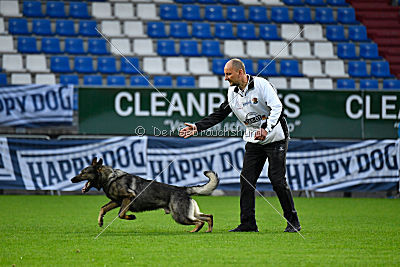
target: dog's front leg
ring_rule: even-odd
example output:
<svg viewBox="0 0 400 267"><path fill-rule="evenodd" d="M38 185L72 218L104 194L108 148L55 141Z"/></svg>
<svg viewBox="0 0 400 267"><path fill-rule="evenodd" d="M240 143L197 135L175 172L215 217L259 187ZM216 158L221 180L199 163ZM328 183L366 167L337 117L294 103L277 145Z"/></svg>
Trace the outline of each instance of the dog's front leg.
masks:
<svg viewBox="0 0 400 267"><path fill-rule="evenodd" d="M103 218L106 213L111 210L120 206L117 202L111 201L105 205L102 207L101 207L98 219L98 223L101 228L103 225Z"/></svg>
<svg viewBox="0 0 400 267"><path fill-rule="evenodd" d="M127 197L123 199L122 202L119 214L119 216L121 219L132 220L136 219L136 216L132 214L130 215L126 215L126 213L129 209L129 207L132 201L132 199L131 197Z"/></svg>

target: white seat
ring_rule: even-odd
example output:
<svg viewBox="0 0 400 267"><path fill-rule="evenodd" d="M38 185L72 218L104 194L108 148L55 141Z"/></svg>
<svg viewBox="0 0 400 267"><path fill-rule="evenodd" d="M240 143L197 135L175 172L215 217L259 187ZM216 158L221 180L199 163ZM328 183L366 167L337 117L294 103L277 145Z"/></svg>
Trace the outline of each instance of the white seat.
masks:
<svg viewBox="0 0 400 267"><path fill-rule="evenodd" d="M238 1L245 5L261 5L261 2L257 0L240 0Z"/></svg>
<svg viewBox="0 0 400 267"><path fill-rule="evenodd" d="M49 69L48 69L45 55L27 55L26 58L26 69L32 72L49 72Z"/></svg>
<svg viewBox="0 0 400 267"><path fill-rule="evenodd" d="M333 89L333 83L332 79L328 78L315 78L313 81L313 89Z"/></svg>
<svg viewBox="0 0 400 267"><path fill-rule="evenodd" d="M92 3L92 16L96 18L113 18L111 8L111 4L107 2L96 2Z"/></svg>
<svg viewBox="0 0 400 267"><path fill-rule="evenodd" d="M11 84L15 85L28 84L32 84L32 79L30 74L26 73L12 73L11 76Z"/></svg>
<svg viewBox="0 0 400 267"><path fill-rule="evenodd" d="M285 77L271 77L267 79L276 87L274 88L281 89L288 89L288 85L287 80Z"/></svg>
<svg viewBox="0 0 400 267"><path fill-rule="evenodd" d="M151 3L151 4L144 3L140 3L138 4L137 5L137 15L140 19L147 20L159 20L159 18L157 15L156 8L155 4Z"/></svg>
<svg viewBox="0 0 400 267"><path fill-rule="evenodd" d="M293 42L291 45L292 53L293 57L302 59L303 58L314 58L314 57L311 53L311 46L309 42Z"/></svg>
<svg viewBox="0 0 400 267"><path fill-rule="evenodd" d="M132 48L131 50L131 45L129 39L122 38L114 39L111 39L111 53L115 54L116 55L120 55L121 52L122 54L123 55L133 55Z"/></svg>
<svg viewBox="0 0 400 267"><path fill-rule="evenodd" d="M250 57L259 58L264 58L268 55L266 47L266 42L264 41L247 41L246 52L246 54L250 56Z"/></svg>
<svg viewBox="0 0 400 267"><path fill-rule="evenodd" d="M14 37L6 35L8 36L0 36L0 52L16 52L16 50L14 48L14 43L13 38Z"/></svg>
<svg viewBox="0 0 400 267"><path fill-rule="evenodd" d="M311 89L310 84L310 82L308 78L296 78L292 77L291 79L290 77L290 89Z"/></svg>
<svg viewBox="0 0 400 267"><path fill-rule="evenodd" d="M303 40L302 36L300 32L301 32L300 26L297 24L282 24L281 27L281 37L285 40L292 41L292 40L296 41Z"/></svg>
<svg viewBox="0 0 400 267"><path fill-rule="evenodd" d="M54 74L36 74L35 77L35 84L52 84L50 85L56 84L56 79Z"/></svg>
<svg viewBox="0 0 400 267"><path fill-rule="evenodd" d="M135 17L134 12L134 8L132 3L115 3L114 8L114 13L115 17L123 19L134 19Z"/></svg>
<svg viewBox="0 0 400 267"><path fill-rule="evenodd" d="M260 0L262 4L273 6L284 5L284 3L279 0Z"/></svg>
<svg viewBox="0 0 400 267"><path fill-rule="evenodd" d="M239 58L246 57L246 56L244 52L244 45L242 41L240 40L225 40L224 43L224 54L229 57L241 57Z"/></svg>
<svg viewBox="0 0 400 267"><path fill-rule="evenodd" d="M4 34L8 32L5 31L4 20L1 16L0 21L0 34Z"/></svg>
<svg viewBox="0 0 400 267"><path fill-rule="evenodd" d="M219 88L219 81L217 76L200 76L199 79L199 88Z"/></svg>
<svg viewBox="0 0 400 267"><path fill-rule="evenodd" d="M211 74L209 67L208 59L203 57L199 58L196 58L193 57L189 58L189 72L190 72L195 75L207 75Z"/></svg>
<svg viewBox="0 0 400 267"><path fill-rule="evenodd" d="M341 60L328 60L326 61L325 62L325 72L328 76L333 77L348 77L348 74L345 73L345 69L344 62Z"/></svg>
<svg viewBox="0 0 400 267"><path fill-rule="evenodd" d="M156 55L155 51L154 53L154 48L152 39L134 39L133 44L133 50L135 54L143 56L154 55Z"/></svg>
<svg viewBox="0 0 400 267"><path fill-rule="evenodd" d="M288 42L282 41L270 41L269 44L269 55L274 58L289 58L293 57L289 54L289 51Z"/></svg>
<svg viewBox="0 0 400 267"><path fill-rule="evenodd" d="M8 54L4 54L2 57L2 68L8 72L9 71L20 72L24 72L25 70L23 66L23 62L22 55L18 54L12 54L14 55Z"/></svg>
<svg viewBox="0 0 400 267"><path fill-rule="evenodd" d="M118 37L122 35L121 33L121 29L120 22L117 20L114 20L110 21L102 21L101 24L101 30L104 35L112 37Z"/></svg>
<svg viewBox="0 0 400 267"><path fill-rule="evenodd" d="M174 3L174 1L172 0L154 0L151 2L160 3ZM146 1L141 1L144 2Z"/></svg>
<svg viewBox="0 0 400 267"><path fill-rule="evenodd" d="M160 57L145 57L143 60L143 71L149 74L165 74L165 72L162 58Z"/></svg>
<svg viewBox="0 0 400 267"><path fill-rule="evenodd" d="M172 75L185 75L189 74L189 73L187 69L186 62L184 57L167 57L166 60L166 72Z"/></svg>
<svg viewBox="0 0 400 267"><path fill-rule="evenodd" d="M321 25L304 25L304 29L303 34L304 38L311 41L320 41L325 40L327 39L323 37L323 30Z"/></svg>
<svg viewBox="0 0 400 267"><path fill-rule="evenodd" d="M124 31L124 34L129 37L145 37L143 24L142 21L124 21L123 27Z"/></svg>
<svg viewBox="0 0 400 267"><path fill-rule="evenodd" d="M323 77L327 76L322 72L322 65L320 60L303 60L302 63L302 72L305 76L312 77Z"/></svg>
<svg viewBox="0 0 400 267"><path fill-rule="evenodd" d="M127 2L130 0L110 0L108 1L115 2Z"/></svg>
<svg viewBox="0 0 400 267"><path fill-rule="evenodd" d="M333 46L331 42L315 42L314 45L314 54L316 57L324 59L337 58L334 54Z"/></svg>
<svg viewBox="0 0 400 267"><path fill-rule="evenodd" d="M1 0L0 3L0 14L6 17L18 17L22 16L19 9L19 1L15 1Z"/></svg>
<svg viewBox="0 0 400 267"><path fill-rule="evenodd" d="M225 80L225 77L221 77L221 83L223 88L229 88L230 84L229 82Z"/></svg>

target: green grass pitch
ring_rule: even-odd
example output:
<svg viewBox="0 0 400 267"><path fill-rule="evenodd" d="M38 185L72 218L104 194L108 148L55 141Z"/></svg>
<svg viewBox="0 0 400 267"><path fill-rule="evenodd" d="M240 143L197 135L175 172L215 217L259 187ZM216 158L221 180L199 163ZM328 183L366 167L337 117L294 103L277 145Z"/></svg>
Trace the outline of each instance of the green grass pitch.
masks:
<svg viewBox="0 0 400 267"><path fill-rule="evenodd" d="M355 266L400 266L400 199L390 199L294 198L303 228L301 232L305 239L296 233L283 233L286 223L261 197L257 198L256 211L260 233L229 233L228 230L237 226L239 222L239 197L195 197L202 211L214 215L215 224L213 233L205 233L205 227L198 233L188 233L194 227L179 225L161 210L136 214L137 220L129 221L117 219L96 239L103 228L97 227L97 218L100 207L108 201L105 196L0 196L0 266L122 266L126 265L145 266L220 266L224 265L257 266ZM117 216L117 209L108 213L105 217L104 228ZM281 211L277 198L267 198L269 202Z"/></svg>

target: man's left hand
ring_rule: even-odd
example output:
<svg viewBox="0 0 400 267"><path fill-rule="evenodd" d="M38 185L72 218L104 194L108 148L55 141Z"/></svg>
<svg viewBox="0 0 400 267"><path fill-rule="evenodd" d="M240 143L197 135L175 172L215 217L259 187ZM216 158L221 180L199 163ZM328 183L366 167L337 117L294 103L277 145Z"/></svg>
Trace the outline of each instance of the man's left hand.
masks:
<svg viewBox="0 0 400 267"><path fill-rule="evenodd" d="M267 131L265 129L261 128L257 130L255 134L255 140L261 140L261 141L265 140L267 135Z"/></svg>

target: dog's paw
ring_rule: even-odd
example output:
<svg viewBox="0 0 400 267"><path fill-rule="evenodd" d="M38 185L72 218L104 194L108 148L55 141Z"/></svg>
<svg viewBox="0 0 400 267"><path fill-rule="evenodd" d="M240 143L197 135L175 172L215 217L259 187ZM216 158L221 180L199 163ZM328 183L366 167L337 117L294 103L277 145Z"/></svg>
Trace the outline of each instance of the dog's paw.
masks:
<svg viewBox="0 0 400 267"><path fill-rule="evenodd" d="M102 227L103 225L103 219L99 220L98 223L99 227Z"/></svg>
<svg viewBox="0 0 400 267"><path fill-rule="evenodd" d="M130 215L126 215L126 219L129 220L135 220L136 218L136 216L132 214Z"/></svg>

